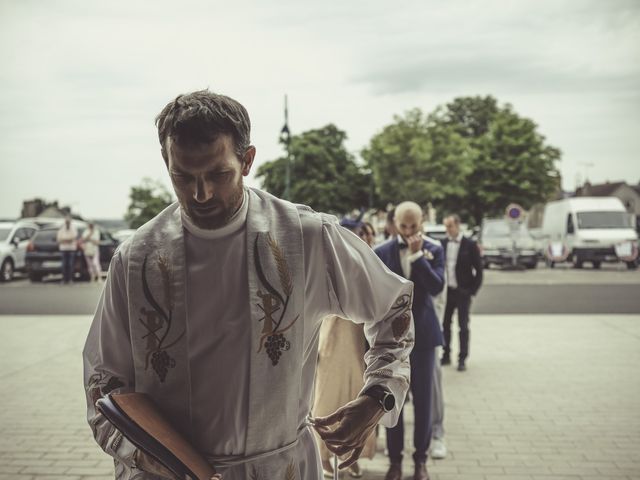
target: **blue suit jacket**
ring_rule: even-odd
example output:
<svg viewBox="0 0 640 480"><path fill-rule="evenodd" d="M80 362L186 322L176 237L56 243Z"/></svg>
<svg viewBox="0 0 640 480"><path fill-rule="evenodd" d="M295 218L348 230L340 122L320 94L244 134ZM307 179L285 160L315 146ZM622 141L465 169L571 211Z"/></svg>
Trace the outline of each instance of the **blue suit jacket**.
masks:
<svg viewBox="0 0 640 480"><path fill-rule="evenodd" d="M416 343L414 349L429 349L443 344L443 336L431 297L439 294L444 289L444 251L442 247L429 242L423 241L423 251L429 251L433 257L429 261L425 255L412 263L410 280L414 283L414 293L412 311L414 319ZM394 238L378 246L374 251L389 269L400 276L404 277L400 261L400 251L398 241Z"/></svg>

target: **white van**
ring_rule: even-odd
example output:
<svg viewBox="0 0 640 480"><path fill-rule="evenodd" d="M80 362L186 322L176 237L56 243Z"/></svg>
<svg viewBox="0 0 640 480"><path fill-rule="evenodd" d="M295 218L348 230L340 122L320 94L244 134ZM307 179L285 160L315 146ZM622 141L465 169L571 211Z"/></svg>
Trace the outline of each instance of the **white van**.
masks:
<svg viewBox="0 0 640 480"><path fill-rule="evenodd" d="M566 260L572 261L575 267L581 268L585 261L590 262L594 268L600 268L601 262L625 262L628 268L633 269L637 267L638 245L638 236L634 228L635 224L633 215L627 212L619 198L613 197L574 197L548 203L545 207L542 232L547 241L546 257L551 268L557 262Z"/></svg>

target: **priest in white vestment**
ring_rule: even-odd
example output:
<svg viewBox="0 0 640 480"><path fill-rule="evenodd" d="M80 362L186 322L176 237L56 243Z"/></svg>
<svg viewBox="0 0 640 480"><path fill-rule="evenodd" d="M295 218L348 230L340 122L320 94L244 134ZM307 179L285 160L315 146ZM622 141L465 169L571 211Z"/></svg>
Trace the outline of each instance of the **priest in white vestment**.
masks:
<svg viewBox="0 0 640 480"><path fill-rule="evenodd" d="M99 446L114 458L116 479L171 479L170 471L136 448L95 409L95 400L108 393L141 392L149 394L164 414L226 480L254 479L319 480L322 475L317 443L311 429L315 428L330 450L346 457L345 467L357 460L365 441L377 423L393 427L406 397L410 373L409 356L414 340L411 312L412 284L389 271L364 242L338 224L335 218L243 186L242 178L249 173L256 151L249 141L250 124L247 112L237 101L204 90L181 96L166 106L157 119L161 148L178 200L136 232L114 255L83 353L89 422ZM371 348L366 354L365 386L357 397L328 418L310 419L320 324L326 315L338 315L364 325Z"/></svg>

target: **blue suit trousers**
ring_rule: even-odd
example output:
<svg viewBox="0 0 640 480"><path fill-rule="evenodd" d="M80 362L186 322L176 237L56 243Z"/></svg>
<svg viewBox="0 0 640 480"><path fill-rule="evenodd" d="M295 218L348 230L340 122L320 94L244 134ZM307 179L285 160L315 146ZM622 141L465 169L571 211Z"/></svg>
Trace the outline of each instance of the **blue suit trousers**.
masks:
<svg viewBox="0 0 640 480"><path fill-rule="evenodd" d="M415 450L413 457L415 462L426 462L432 434L432 421L431 417L432 387L434 378L435 347L426 349L414 350L410 353L411 370L411 383L410 387L414 408L414 446ZM397 425L392 428L387 428L387 446L389 454L389 458L392 463L400 463L402 459L402 454L404 447L404 434L403 409L400 414Z"/></svg>

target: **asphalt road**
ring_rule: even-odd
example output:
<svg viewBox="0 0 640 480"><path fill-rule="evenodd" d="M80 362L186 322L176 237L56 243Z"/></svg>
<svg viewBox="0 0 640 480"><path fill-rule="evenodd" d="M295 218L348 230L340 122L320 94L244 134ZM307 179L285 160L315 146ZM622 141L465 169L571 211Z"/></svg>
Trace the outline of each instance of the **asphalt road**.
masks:
<svg viewBox="0 0 640 480"><path fill-rule="evenodd" d="M532 271L504 271L492 270L486 271L484 285L472 305L472 313L487 314L580 314L601 313L640 314L640 271L630 271L614 266L600 270L548 269L542 268ZM55 278L40 284L31 284L25 278L6 284L0 284L0 314L93 314L103 285L83 283L65 286L59 285Z"/></svg>

